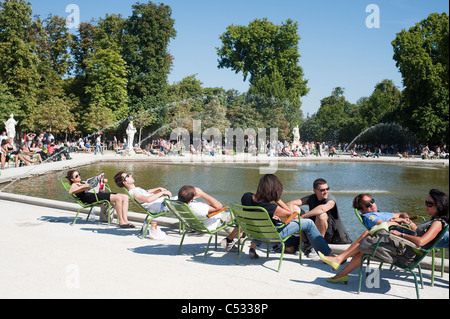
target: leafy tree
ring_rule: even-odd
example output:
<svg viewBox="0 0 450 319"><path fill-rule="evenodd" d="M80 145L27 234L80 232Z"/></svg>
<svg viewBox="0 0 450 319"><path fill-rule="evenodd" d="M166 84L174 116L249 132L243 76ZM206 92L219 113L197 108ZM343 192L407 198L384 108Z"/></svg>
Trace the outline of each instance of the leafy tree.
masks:
<svg viewBox="0 0 450 319"><path fill-rule="evenodd" d="M29 129L36 131L38 131L42 128L47 128L50 132L61 133L71 133L75 132L77 125L74 114L71 112L75 105L73 101L68 97L62 98L55 96L53 96L42 102L39 108L35 108L30 115L30 123Z"/></svg>
<svg viewBox="0 0 450 319"><path fill-rule="evenodd" d="M99 105L112 111L112 123L127 116L127 105L128 99L126 87L127 82L126 75L126 65L120 54L112 49L100 49L93 53L90 58L86 60L86 73L88 81L88 85L85 90L89 98L89 106L92 112L95 107Z"/></svg>
<svg viewBox="0 0 450 319"><path fill-rule="evenodd" d="M393 122L397 121L397 114L400 105L402 94L392 81L386 79L376 85L373 92L370 97L361 101L359 108L361 118L364 123L364 129L377 124Z"/></svg>
<svg viewBox="0 0 450 319"><path fill-rule="evenodd" d="M133 12L131 16L126 20L124 29L123 42L123 57L127 64L129 69L128 76L128 93L130 97L132 110L136 111L142 107L147 110L158 105L165 104L167 92L167 76L172 65L172 61L173 57L168 53L168 46L171 38L176 37L176 32L174 28L174 21L171 17L172 12L170 7L163 4L157 5L151 2L146 4L142 3L137 3L132 6Z"/></svg>
<svg viewBox="0 0 450 319"><path fill-rule="evenodd" d="M403 92L402 119L402 125L410 128L412 132L417 133L422 142L439 143L448 142L449 131L449 55L449 18L446 12L440 14L432 12L428 17L409 29L400 31L392 43L394 50L394 58L403 78L403 84L405 88Z"/></svg>
<svg viewBox="0 0 450 319"><path fill-rule="evenodd" d="M353 134L353 128L355 124L354 118L355 120L356 106L345 100L344 89L340 87L337 87L333 90L332 95L321 100L321 105L317 113L317 120L320 124L322 128L323 134L321 137L323 141L345 141L351 139Z"/></svg>
<svg viewBox="0 0 450 319"><path fill-rule="evenodd" d="M262 94L269 97L275 97L282 100L287 99L300 107L300 97L308 94L307 81L303 79L303 69L298 65L300 56L298 45L300 38L297 32L299 24L289 19L280 25L275 25L265 18L262 20L256 19L247 26L235 25L228 26L226 32L220 36L222 47L216 49L219 56L219 68L230 68L237 73L242 72L245 80L249 77L251 86L250 93L255 94Z"/></svg>
<svg viewBox="0 0 450 319"><path fill-rule="evenodd" d="M36 102L36 93L40 80L38 69L39 60L35 53L35 44L30 36L32 24L32 13L31 4L22 0L7 0L0 3L0 77L7 92L11 93L14 97L19 106L20 112L17 117L20 129L26 127L28 123L28 119L25 115L30 113Z"/></svg>

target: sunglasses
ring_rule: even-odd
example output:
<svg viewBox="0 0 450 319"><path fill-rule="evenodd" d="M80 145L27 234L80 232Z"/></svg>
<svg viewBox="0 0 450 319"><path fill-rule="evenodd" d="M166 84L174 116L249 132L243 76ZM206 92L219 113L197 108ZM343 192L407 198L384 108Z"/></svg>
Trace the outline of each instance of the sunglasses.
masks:
<svg viewBox="0 0 450 319"><path fill-rule="evenodd" d="M434 203L430 201L426 200L425 203L425 204L427 207L431 207L435 206L435 203Z"/></svg>
<svg viewBox="0 0 450 319"><path fill-rule="evenodd" d="M330 190L329 186L328 188L318 189L317 190L321 192L329 191Z"/></svg>
<svg viewBox="0 0 450 319"><path fill-rule="evenodd" d="M73 177L74 178L79 178L81 176L78 174Z"/></svg>
<svg viewBox="0 0 450 319"><path fill-rule="evenodd" d="M375 202L376 201L372 198L369 202L367 202L364 206L367 208L371 207Z"/></svg>

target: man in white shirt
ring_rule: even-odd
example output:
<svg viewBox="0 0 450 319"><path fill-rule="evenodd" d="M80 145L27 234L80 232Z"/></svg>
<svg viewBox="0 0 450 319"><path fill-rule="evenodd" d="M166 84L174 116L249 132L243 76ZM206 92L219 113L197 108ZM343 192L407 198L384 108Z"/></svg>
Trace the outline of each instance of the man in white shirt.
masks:
<svg viewBox="0 0 450 319"><path fill-rule="evenodd" d="M172 197L171 192L164 188L160 187L146 190L135 185L135 181L132 175L121 171L116 174L114 178L115 182L118 187L125 187L133 198L137 201L148 211L152 214L158 214L164 211L168 210L164 202L165 196Z"/></svg>
<svg viewBox="0 0 450 319"><path fill-rule="evenodd" d="M181 188L178 193L178 201L186 203L194 214L200 219L206 219L201 222L210 230L214 230L222 225L231 221L231 214L224 211L220 212L224 207L219 201L199 188L194 186L186 185ZM228 236L221 241L221 246L230 252L236 252L237 250L234 241L238 234L238 230L236 227ZM197 198L201 198L207 202L207 203L195 201Z"/></svg>

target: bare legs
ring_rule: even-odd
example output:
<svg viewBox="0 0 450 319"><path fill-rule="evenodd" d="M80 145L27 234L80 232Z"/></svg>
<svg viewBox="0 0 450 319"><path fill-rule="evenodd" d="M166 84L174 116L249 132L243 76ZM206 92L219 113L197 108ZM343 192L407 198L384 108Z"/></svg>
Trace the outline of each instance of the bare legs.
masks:
<svg viewBox="0 0 450 319"><path fill-rule="evenodd" d="M357 240L353 242L347 250L337 256L326 256L325 258L330 261L340 264L348 258L352 258L345 268L342 269L339 273L335 275L332 279L338 279L342 277L346 276L350 273L355 269L359 267L361 259L363 253L359 249L360 243L365 237L369 235L369 231L365 231Z"/></svg>
<svg viewBox="0 0 450 319"><path fill-rule="evenodd" d="M115 208L118 216L120 226L129 224L127 217L128 212L129 200L128 196L124 194L111 194L111 195L110 199L112 204L115 204Z"/></svg>

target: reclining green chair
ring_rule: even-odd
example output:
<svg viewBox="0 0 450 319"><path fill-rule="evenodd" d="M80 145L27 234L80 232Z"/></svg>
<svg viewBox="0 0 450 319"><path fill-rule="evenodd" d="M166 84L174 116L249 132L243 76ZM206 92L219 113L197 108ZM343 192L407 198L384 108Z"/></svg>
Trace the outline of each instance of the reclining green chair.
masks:
<svg viewBox="0 0 450 319"><path fill-rule="evenodd" d="M218 233L225 228L234 225L234 220L213 230L208 229L202 222L213 216L228 209L228 207L224 207L220 210L214 213L210 214L207 218L203 219L198 218L191 210L187 204L179 201L173 200L167 198L164 200L170 212L172 212L179 220L182 225L182 230L183 232L179 247L178 253L180 253L186 233L186 232L191 230L202 233L210 235L207 247L204 254L204 261L206 258L207 254L213 236L215 236L215 247L217 250L217 241Z"/></svg>
<svg viewBox="0 0 450 319"><path fill-rule="evenodd" d="M282 246L280 259L278 267L278 271L280 270L285 250L285 243L292 235L282 239L277 229L284 226L275 227L267 211L263 208L254 206L232 205L231 210L238 225L239 229L238 233L244 232L247 236L241 246L239 252L237 264L239 264L244 244L249 239L259 240L267 243L267 258L269 257L270 243L281 243ZM301 252L301 246L302 242L301 235L301 222L299 234L300 238L300 252ZM299 254L299 261L301 264L301 253ZM240 241L240 237L238 241Z"/></svg>
<svg viewBox="0 0 450 319"><path fill-rule="evenodd" d="M436 256L436 252L437 252L441 251L441 249L436 248L431 251L432 259L432 265L431 282L431 286L434 286L435 262ZM441 261L441 277L443 277L444 276L445 264L444 265L445 259L445 248L442 249L442 250ZM365 224L364 224L362 216L358 209L354 209L355 214L363 226L368 230L369 230ZM426 221L426 218L422 216L414 215L416 216L411 216L413 220L418 219L419 219L423 222ZM405 224L403 226L410 228L409 225Z"/></svg>
<svg viewBox="0 0 450 319"><path fill-rule="evenodd" d="M97 194L94 189L94 193L97 200L96 202L88 204L83 202L74 194L69 195L80 205L80 207L76 214L73 224L75 224L79 214L82 209L90 208L88 215L86 220L88 220L92 211L95 206L100 206L104 203L108 205L107 216L108 214L108 226L110 226L111 218L111 209L115 207L107 200L98 200L97 195ZM61 183L67 192L68 192L71 186L68 180L64 177L62 178L61 179ZM110 188L108 184L105 184L105 189L111 192Z"/></svg>
<svg viewBox="0 0 450 319"><path fill-rule="evenodd" d="M141 229L141 239L145 238L145 235L147 232L152 220L156 218L167 214L168 212L169 211L160 212L162 213L153 214L150 212L139 202L131 195L125 187L123 187L123 189L133 202L141 209L143 213L147 215Z"/></svg>
<svg viewBox="0 0 450 319"><path fill-rule="evenodd" d="M390 238L396 238L397 241L400 241L404 244L412 247L418 253L418 257L411 266L407 267L396 263L392 263L391 265L402 269L413 274L415 283L416 293L417 299L420 299L418 283L417 276L413 269L417 268L419 273L421 283L421 287L423 290L423 281L420 263L425 257L429 253L433 251L435 246L437 245L449 228L448 224L444 229L444 230L441 234L429 249L424 249L400 237L389 234ZM361 258L360 269L359 274L358 295L361 290L362 279L363 275L363 264L366 259L368 268L371 259L375 259L381 262L381 264L386 262L386 261L376 256L376 253L379 245L382 240L381 236L377 244L373 253L371 254L364 254Z"/></svg>

